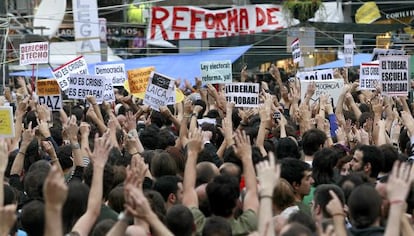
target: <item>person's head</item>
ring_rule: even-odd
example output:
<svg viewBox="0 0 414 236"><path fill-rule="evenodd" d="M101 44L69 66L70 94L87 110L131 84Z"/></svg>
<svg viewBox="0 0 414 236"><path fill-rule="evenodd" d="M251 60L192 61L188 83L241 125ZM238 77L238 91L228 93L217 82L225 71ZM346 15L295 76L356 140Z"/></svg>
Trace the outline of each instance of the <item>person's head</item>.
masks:
<svg viewBox="0 0 414 236"><path fill-rule="evenodd" d="M106 200L108 196L109 193L113 187L113 178L114 180L113 166L108 163L107 162L104 168L103 185L103 199ZM84 182L90 187L92 183L93 169L93 167L92 163L88 163L90 164L85 168L84 173Z"/></svg>
<svg viewBox="0 0 414 236"><path fill-rule="evenodd" d="M291 224L292 223L298 223L306 227L313 233L317 232L316 231L316 226L315 222L312 218L311 216L306 213L301 211L297 211L289 216L287 223Z"/></svg>
<svg viewBox="0 0 414 236"><path fill-rule="evenodd" d="M292 187L294 191L295 195L297 199L295 200L302 200L303 197L309 194L312 185L313 185L314 181L312 176L312 172L311 168L309 164L300 160L292 158L285 158L280 161L281 165L281 177L287 180Z"/></svg>
<svg viewBox="0 0 414 236"><path fill-rule="evenodd" d="M338 159L338 160L335 166L341 176L345 176L349 174L350 172L350 161L352 160L352 156L351 155L347 155Z"/></svg>
<svg viewBox="0 0 414 236"><path fill-rule="evenodd" d="M308 156L312 156L315 152L322 148L327 138L326 133L320 130L321 129L314 128L309 130L308 130L303 134L302 139L302 147L304 154Z"/></svg>
<svg viewBox="0 0 414 236"><path fill-rule="evenodd" d="M329 192L331 190L337 195L343 206L345 205L345 197L343 192L341 188L334 184L324 184L317 186L314 193L312 211L314 220L316 216L320 215L324 218L330 218L332 217L328 212L326 208L327 204L332 200L332 198Z"/></svg>
<svg viewBox="0 0 414 236"><path fill-rule="evenodd" d="M173 158L172 158L168 152L163 151L161 152L155 152L155 153L151 160L151 164L150 167L152 175L156 178L158 178L164 175L176 175L177 173L177 168L176 163Z"/></svg>
<svg viewBox="0 0 414 236"><path fill-rule="evenodd" d="M166 210L163 198L159 192L152 190L144 190L144 194L146 198L147 198L152 210L162 222L166 222L165 221Z"/></svg>
<svg viewBox="0 0 414 236"><path fill-rule="evenodd" d="M66 200L62 209L62 218L64 234L70 232L72 228L78 219L86 212L89 193L89 188L86 184L79 182L75 181L71 181L68 185L68 192Z"/></svg>
<svg viewBox="0 0 414 236"><path fill-rule="evenodd" d="M278 214L282 211L288 207L295 205L295 197L292 186L284 179L282 177L279 182L274 189L272 199L273 206L276 214Z"/></svg>
<svg viewBox="0 0 414 236"><path fill-rule="evenodd" d="M238 165L231 162L225 162L220 166L219 171L221 175L227 175L232 176L238 179L239 183L240 182L242 171L242 170Z"/></svg>
<svg viewBox="0 0 414 236"><path fill-rule="evenodd" d="M201 162L196 165L196 186L198 186L202 184L210 182L212 178L213 178L218 175L219 175L219 170L216 165L211 162L209 162L203 161L205 162Z"/></svg>
<svg viewBox="0 0 414 236"><path fill-rule="evenodd" d="M398 149L392 145L390 144L384 144L380 146L379 147L379 148L383 155L384 159L384 164L382 169L381 172L386 173L387 173L391 172L393 165L396 160L398 160Z"/></svg>
<svg viewBox="0 0 414 236"><path fill-rule="evenodd" d="M232 230L230 224L225 218L218 216L212 216L207 219L205 223L204 227L202 231L202 236L232 236Z"/></svg>
<svg viewBox="0 0 414 236"><path fill-rule="evenodd" d="M162 128L159 133L158 146L159 149L165 150L167 147L176 145L175 144L176 138L172 132L167 128Z"/></svg>
<svg viewBox="0 0 414 236"><path fill-rule="evenodd" d="M160 128L155 125L149 125L144 128L140 134L139 138L144 148L150 150L154 150L158 148L159 129Z"/></svg>
<svg viewBox="0 0 414 236"><path fill-rule="evenodd" d="M167 207L172 206L176 204L180 204L182 202L183 192L183 187L181 178L178 177L173 175L166 175L158 178L156 180L153 187L154 190L160 193L163 198L165 202Z"/></svg>
<svg viewBox="0 0 414 236"><path fill-rule="evenodd" d="M379 223L381 211L381 205L382 201L380 196L374 188L374 187L368 184L364 184L355 188L352 192L348 199L348 203L350 218L352 224L356 229L361 229L377 225Z"/></svg>
<svg viewBox="0 0 414 236"><path fill-rule="evenodd" d="M110 192L108 196L108 206L115 211L115 212L120 213L124 210L124 205L125 201L124 194L124 188L123 186L120 186L113 188Z"/></svg>
<svg viewBox="0 0 414 236"><path fill-rule="evenodd" d="M383 159L383 155L379 148L373 145L364 145L357 147L355 151L352 159L350 164L352 172L363 172L368 176L376 179L380 171L382 170L384 161Z"/></svg>
<svg viewBox="0 0 414 236"><path fill-rule="evenodd" d="M30 202L23 206L21 214L20 220L22 227L27 234L29 236L43 236L44 232L45 218L45 214L44 203L38 200L34 200Z"/></svg>
<svg viewBox="0 0 414 236"><path fill-rule="evenodd" d="M281 230L279 235L282 236L313 236L313 234L310 229L303 225L299 223L293 222L295 223L290 223L284 226Z"/></svg>
<svg viewBox="0 0 414 236"><path fill-rule="evenodd" d="M207 185L206 191L210 205L211 211L214 215L221 216L226 218L232 216L233 210L237 206L237 201L240 195L240 191L239 184L236 178L226 175L218 175L209 183Z"/></svg>
<svg viewBox="0 0 414 236"><path fill-rule="evenodd" d="M103 236L107 235L107 234L115 224L116 223L115 220L111 219L106 219L97 223L92 231L92 232L91 236Z"/></svg>
<svg viewBox="0 0 414 236"><path fill-rule="evenodd" d="M279 160L287 157L291 157L293 158L300 159L301 157L300 151L297 142L291 137L284 137L286 138L281 138L277 141L276 150L276 156Z"/></svg>
<svg viewBox="0 0 414 236"><path fill-rule="evenodd" d="M329 184L334 182L333 177L334 179L334 169L335 165L337 162L337 153L334 149L330 148L324 148L314 153L314 156L312 164L312 176L315 182L314 186L317 186L321 184Z"/></svg>
<svg viewBox="0 0 414 236"><path fill-rule="evenodd" d="M172 206L170 209L168 209L166 216L166 225L171 232L175 235L186 236L191 236L195 228L194 225L194 220L193 216L191 212L187 207L180 204Z"/></svg>
<svg viewBox="0 0 414 236"><path fill-rule="evenodd" d="M39 200L43 199L43 185L46 178L50 169L50 165L47 161L43 160L41 160L34 163L33 164L29 169L24 178L24 190L26 193L29 199L35 199Z"/></svg>

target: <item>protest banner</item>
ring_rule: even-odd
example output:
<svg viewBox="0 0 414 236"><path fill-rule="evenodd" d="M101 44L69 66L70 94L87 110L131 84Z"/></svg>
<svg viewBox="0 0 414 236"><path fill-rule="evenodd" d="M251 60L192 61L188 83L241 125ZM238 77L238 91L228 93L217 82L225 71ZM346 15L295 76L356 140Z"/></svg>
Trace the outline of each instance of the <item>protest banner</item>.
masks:
<svg viewBox="0 0 414 236"><path fill-rule="evenodd" d="M148 81L150 77L152 72L155 71L155 67L143 67L145 68L140 68L127 71L128 75L128 82L130 93L134 94L143 93L145 92L148 84Z"/></svg>
<svg viewBox="0 0 414 236"><path fill-rule="evenodd" d="M337 103L343 87L344 85L344 80L342 79L335 79L331 80L318 80L314 81L308 80L302 80L300 81L301 85L301 97L302 101L304 100L308 86L311 83L315 83L316 88L314 94L311 99L313 101L318 101L320 96L323 94L328 94L332 100L333 102L333 106L336 106Z"/></svg>
<svg viewBox="0 0 414 236"><path fill-rule="evenodd" d="M291 44L291 48L293 60L294 63L300 63L302 59L301 54L301 52L299 38L295 39Z"/></svg>
<svg viewBox="0 0 414 236"><path fill-rule="evenodd" d="M104 82L106 78L102 76L93 75L77 74L71 74L68 79L69 83L68 89L66 91L68 98L72 99L76 99L85 100L87 95L92 95L96 97L96 101L100 103L103 101L104 90L105 84Z"/></svg>
<svg viewBox="0 0 414 236"><path fill-rule="evenodd" d="M384 56L401 55L405 55L405 51L403 50L394 49L390 49L374 48L372 55L372 57L371 61L375 61L378 60L379 56Z"/></svg>
<svg viewBox="0 0 414 236"><path fill-rule="evenodd" d="M88 74L88 69L87 64L83 56L80 56L69 62L57 68L52 71L53 75L57 81L62 91L64 91L69 87L69 83L68 78L70 74Z"/></svg>
<svg viewBox="0 0 414 236"><path fill-rule="evenodd" d="M174 86L174 79L168 77L164 75L154 72L152 72L149 80L145 94L143 103L150 106L153 110L159 111L159 107L167 105L169 99L172 95L170 94L175 93Z"/></svg>
<svg viewBox="0 0 414 236"><path fill-rule="evenodd" d="M109 64L95 65L95 75L100 75L105 77L108 79L112 80L112 86L123 86L126 79L127 79L125 69L125 64L121 63L119 64Z"/></svg>
<svg viewBox="0 0 414 236"><path fill-rule="evenodd" d="M200 66L202 82L204 84L232 83L232 64L230 60L225 60L223 61L213 61L201 62L201 66Z"/></svg>
<svg viewBox="0 0 414 236"><path fill-rule="evenodd" d="M226 84L225 87L225 95L227 102L233 102L235 103L235 107L257 107L259 104L259 92L260 92L258 83L232 83L230 84Z"/></svg>
<svg viewBox="0 0 414 236"><path fill-rule="evenodd" d="M382 94L390 96L407 96L410 88L409 83L410 82L409 78L409 65L408 61L410 56L400 55L395 56L379 56L379 72L381 79Z"/></svg>
<svg viewBox="0 0 414 236"><path fill-rule="evenodd" d="M301 81L304 80L330 80L334 79L334 73L333 69L327 69L323 70L307 71L303 71L297 72L296 77L300 79Z"/></svg>
<svg viewBox="0 0 414 236"><path fill-rule="evenodd" d="M353 34L344 34L344 67L352 67L353 65L354 44L353 39Z"/></svg>
<svg viewBox="0 0 414 236"><path fill-rule="evenodd" d="M379 64L377 63L371 62L373 63L361 63L360 68L359 90L375 90L376 88L379 84L380 83Z"/></svg>
<svg viewBox="0 0 414 236"><path fill-rule="evenodd" d="M103 82L104 82L103 95L103 101L109 102L115 102L115 96L113 87L112 80L111 78L103 77L105 78ZM100 104L103 102L101 101L97 101L98 104Z"/></svg>
<svg viewBox="0 0 414 236"><path fill-rule="evenodd" d="M45 104L53 111L57 111L61 109L62 107L62 99L60 91L59 86L56 80L52 79L45 79L41 80L38 80L37 83L36 89L36 93L38 96L38 103L41 104Z"/></svg>
<svg viewBox="0 0 414 236"><path fill-rule="evenodd" d="M19 48L20 50L20 65L41 64L47 64L49 61L49 43L47 42L36 42L34 43L20 44Z"/></svg>
<svg viewBox="0 0 414 236"><path fill-rule="evenodd" d="M0 109L0 137L15 137L14 121L13 110L11 106L1 106Z"/></svg>
<svg viewBox="0 0 414 236"><path fill-rule="evenodd" d="M149 40L169 40L192 39L201 39L221 37L226 37L251 34L276 30L287 27L288 23L285 19L283 14L281 5L276 5L265 4L261 5L251 5L239 6L218 10L209 10L197 7L187 6L156 6L152 7L150 21L148 25L147 36Z"/></svg>

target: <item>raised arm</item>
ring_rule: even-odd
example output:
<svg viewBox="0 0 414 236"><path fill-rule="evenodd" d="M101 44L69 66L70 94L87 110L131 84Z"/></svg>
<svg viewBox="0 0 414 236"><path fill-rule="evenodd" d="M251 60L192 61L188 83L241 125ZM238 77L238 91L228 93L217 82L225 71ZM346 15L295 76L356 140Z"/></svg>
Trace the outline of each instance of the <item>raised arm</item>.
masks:
<svg viewBox="0 0 414 236"><path fill-rule="evenodd" d="M23 134L22 135L22 141L19 150L13 163L12 166L10 174L12 175L16 174L20 176L22 173L23 168L24 164L24 160L26 153L26 151L29 145L35 136L35 129L32 129L30 121L28 129L24 130Z"/></svg>
<svg viewBox="0 0 414 236"><path fill-rule="evenodd" d="M86 212L80 217L73 227L72 231L77 232L82 236L85 236L89 234L95 222L99 215L102 202L103 192L103 180L104 168L106 163L108 159L109 153L112 147L108 132L106 132L101 138L95 137L94 148L93 154L92 152L88 151L89 158L92 159L93 167L93 173L91 186L88 199L88 203Z"/></svg>
<svg viewBox="0 0 414 236"><path fill-rule="evenodd" d="M7 167L8 159L8 155L7 146L5 141L2 137L2 139L0 139L0 206L3 206L4 204L4 178L5 170Z"/></svg>

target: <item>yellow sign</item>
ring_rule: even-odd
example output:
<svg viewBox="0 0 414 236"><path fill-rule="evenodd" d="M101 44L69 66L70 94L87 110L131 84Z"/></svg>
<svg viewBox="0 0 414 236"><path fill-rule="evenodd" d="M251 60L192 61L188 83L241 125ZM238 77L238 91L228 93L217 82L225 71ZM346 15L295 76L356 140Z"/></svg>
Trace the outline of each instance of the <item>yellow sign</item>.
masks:
<svg viewBox="0 0 414 236"><path fill-rule="evenodd" d="M124 84L124 88L130 93L134 96L141 99L144 99L145 93L146 92L138 93L134 93L130 92L129 86L127 81L125 81ZM185 96L179 88L176 88L175 93L176 91L176 103L179 103L183 101L185 97ZM145 92L146 88L146 86L144 90Z"/></svg>
<svg viewBox="0 0 414 236"><path fill-rule="evenodd" d="M56 80L54 79L44 79L42 80L37 80L37 95L43 96L46 95L55 95L60 94L60 89L58 84Z"/></svg>
<svg viewBox="0 0 414 236"><path fill-rule="evenodd" d="M355 15L355 19L356 23L361 24L370 24L377 20L377 19L381 18L381 15L378 7L375 2L367 2L361 6L357 11Z"/></svg>
<svg viewBox="0 0 414 236"><path fill-rule="evenodd" d="M145 67L143 68L135 69L127 71L128 73L128 86L130 89L130 93L134 94L138 93L142 93L145 92L148 82L150 76L152 71L155 71L155 67Z"/></svg>
<svg viewBox="0 0 414 236"><path fill-rule="evenodd" d="M13 112L12 107L8 106L4 106L0 107L0 137L14 137L15 135L14 125L13 120Z"/></svg>

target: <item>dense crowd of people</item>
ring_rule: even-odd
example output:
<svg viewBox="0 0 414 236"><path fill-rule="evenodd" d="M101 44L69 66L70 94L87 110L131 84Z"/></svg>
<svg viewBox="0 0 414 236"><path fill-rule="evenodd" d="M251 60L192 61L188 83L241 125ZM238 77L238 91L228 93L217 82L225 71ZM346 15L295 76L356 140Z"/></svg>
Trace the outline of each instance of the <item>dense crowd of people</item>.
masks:
<svg viewBox="0 0 414 236"><path fill-rule="evenodd" d="M5 186L0 189L0 235L26 235L30 236L51 235L98 235L211 236L247 235L273 236L310 235L329 236L364 235L414 235L412 216L414 208L414 169L411 164L414 157L414 119L412 115L412 105L406 97L390 97L382 95L380 90L359 90L356 78L340 77L346 81L337 103L333 104L328 94L323 94L315 101L311 99L315 92L315 83L307 87L305 96L301 99L300 81L282 76L277 68L271 67L269 79L249 77L247 71L242 70L240 82L260 82L259 106L254 108L240 108L227 101L222 86L204 85L197 79L195 85L185 82L182 90L186 96L184 101L172 105L151 109L121 87L114 88L116 102L98 104L94 96L87 96L85 101L65 101L62 110L51 112L47 106L37 104L35 93L23 78L18 78L16 86L6 91L2 104L14 107L15 138L0 138L0 185Z"/></svg>

